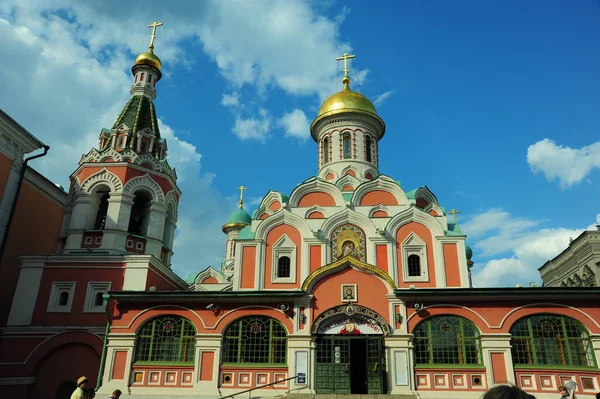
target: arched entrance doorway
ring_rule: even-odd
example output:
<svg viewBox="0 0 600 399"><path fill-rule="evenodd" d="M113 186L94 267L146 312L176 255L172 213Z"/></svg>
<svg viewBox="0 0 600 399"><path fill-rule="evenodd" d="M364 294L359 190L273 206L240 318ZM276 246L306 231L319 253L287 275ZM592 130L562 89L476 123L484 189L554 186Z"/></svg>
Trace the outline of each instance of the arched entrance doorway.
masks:
<svg viewBox="0 0 600 399"><path fill-rule="evenodd" d="M57 391L54 399L69 399L77 387L77 383L70 381L66 381L61 384Z"/></svg>
<svg viewBox="0 0 600 399"><path fill-rule="evenodd" d="M390 332L388 324L379 314L367 308L357 305L348 304L339 306L328 310L315 319L312 330L316 344L315 385L316 393L321 394L331 393L354 394L380 394L387 391L385 380L385 370L384 335Z"/></svg>

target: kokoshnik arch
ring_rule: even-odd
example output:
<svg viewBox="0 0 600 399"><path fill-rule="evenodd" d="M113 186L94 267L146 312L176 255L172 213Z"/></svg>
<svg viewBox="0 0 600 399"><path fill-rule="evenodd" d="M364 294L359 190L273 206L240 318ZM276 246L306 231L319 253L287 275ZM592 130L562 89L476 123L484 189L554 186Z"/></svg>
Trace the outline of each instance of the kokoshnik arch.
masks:
<svg viewBox="0 0 600 399"><path fill-rule="evenodd" d="M573 287L476 289L471 287L472 250L467 246L454 210L447 212L427 185L408 191L396 180L380 171L379 146L387 127L370 100L350 87L348 60L355 56L343 54L343 89L325 100L310 127L318 155L318 172L287 194L269 190L252 216L245 211L241 185L239 207L222 226L226 239L223 263L181 279L170 268L180 193L175 172L167 162L167 144L160 134L153 102L163 66L153 49L158 23L154 23L150 48L135 59L131 97L110 129L101 129L98 146L84 155L72 176L56 254L22 257L20 275L7 324L12 339L3 339L1 369L13 377L11 395L32 398L63 391L80 370L73 368L59 369L56 377L47 376L75 354L103 396L118 388L136 398L150 398L157 394L184 398L217 397L268 384L252 395L277 397L280 393L403 394L434 398L453 393L462 398L477 398L494 383L512 382L531 392L553 394L567 379L576 378L582 396L599 388L600 311L597 305L598 289Z"/></svg>

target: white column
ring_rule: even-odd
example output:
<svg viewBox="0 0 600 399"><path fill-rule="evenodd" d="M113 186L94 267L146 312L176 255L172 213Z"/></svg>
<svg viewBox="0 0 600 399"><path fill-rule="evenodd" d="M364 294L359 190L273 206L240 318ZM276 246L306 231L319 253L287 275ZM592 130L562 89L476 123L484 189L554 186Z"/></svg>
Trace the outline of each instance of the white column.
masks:
<svg viewBox="0 0 600 399"><path fill-rule="evenodd" d="M79 230L92 229L94 224L98 209L98 202L91 196L83 194L76 198L74 203L71 220L70 227L71 230Z"/></svg>
<svg viewBox="0 0 600 399"><path fill-rule="evenodd" d="M304 394L315 393L315 380L314 372L315 368L314 349L312 343L312 336L288 336L288 378L303 372L306 377L306 384L298 384L296 378L288 381L290 393L299 393Z"/></svg>
<svg viewBox="0 0 600 399"><path fill-rule="evenodd" d="M386 376L388 384L389 394L406 394L414 392L415 388L415 382L413 376L414 365L412 363L413 355L412 334L407 334L403 335L385 336L385 351L387 370Z"/></svg>
<svg viewBox="0 0 600 399"><path fill-rule="evenodd" d="M109 395L116 389L120 389L125 392L123 388L128 386L131 379L131 375L134 349L135 345L135 334L109 334L106 353L105 366L103 371L102 384L96 396L105 397ZM118 352L127 352L124 376L122 379L113 378L113 370Z"/></svg>
<svg viewBox="0 0 600 399"><path fill-rule="evenodd" d="M494 367L493 361L493 357L499 358L503 361L506 375L508 381L498 381L498 383L507 382L515 384L515 376L511 353L511 347L510 343L511 339L511 334L483 334L481 337L481 343L483 355L483 362L486 368L487 380L488 387L494 386L494 380L499 378L498 376L494 379L494 373L498 374L504 371L497 369L503 365L496 364Z"/></svg>
<svg viewBox="0 0 600 399"><path fill-rule="evenodd" d="M127 231L133 203L133 195L121 193L111 193L108 202L109 206L107 211L105 229L113 229Z"/></svg>
<svg viewBox="0 0 600 399"><path fill-rule="evenodd" d="M22 263L19 277L16 288L7 323L8 326L14 326L18 325L23 326L31 324L32 317L35 307L40 286L46 257L44 256L38 256L34 257L29 257Z"/></svg>
<svg viewBox="0 0 600 399"><path fill-rule="evenodd" d="M218 388L220 367L222 336L219 334L203 334L196 336L194 379L194 384L191 393L217 397L221 395ZM203 356L208 357L212 356L213 360L212 365L207 362L203 365ZM203 374L205 376L211 375L213 379L209 380L202 379ZM202 367L207 367L211 370L203 370Z"/></svg>
<svg viewBox="0 0 600 399"><path fill-rule="evenodd" d="M1 197L0 202L0 241L2 241L9 225L7 225L17 190L20 177L20 173L22 166L22 159L14 160L13 161L7 180L4 186L4 190L0 192Z"/></svg>
<svg viewBox="0 0 600 399"><path fill-rule="evenodd" d="M149 213L147 216L147 234L148 240L147 240L145 253L155 255L159 260L161 257L161 253L163 246L163 238L165 226L165 222L167 215L166 206L158 203L152 203L150 209Z"/></svg>
<svg viewBox="0 0 600 399"><path fill-rule="evenodd" d="M600 334L596 335L590 335L590 338L592 342L592 346L594 353L596 361L596 362L600 362Z"/></svg>

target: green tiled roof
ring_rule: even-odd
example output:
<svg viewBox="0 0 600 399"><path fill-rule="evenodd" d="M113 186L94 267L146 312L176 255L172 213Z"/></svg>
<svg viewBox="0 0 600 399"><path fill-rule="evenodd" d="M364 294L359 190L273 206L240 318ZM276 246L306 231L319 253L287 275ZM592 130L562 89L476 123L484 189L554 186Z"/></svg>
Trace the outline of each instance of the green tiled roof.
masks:
<svg viewBox="0 0 600 399"><path fill-rule="evenodd" d="M406 193L408 199L415 199L415 196L417 189L413 189L415 190L412 190Z"/></svg>
<svg viewBox="0 0 600 399"><path fill-rule="evenodd" d="M124 124L131 129L134 134L144 129L148 128L151 130L155 137L160 138L160 133L159 131L155 108L152 100L146 96L136 95L131 97L124 107L121 113L113 125L113 129L117 128L119 125Z"/></svg>
<svg viewBox="0 0 600 399"><path fill-rule="evenodd" d="M462 230L458 224L450 223L448 223L448 230L446 231L446 235L449 236L461 236L465 235L462 231Z"/></svg>
<svg viewBox="0 0 600 399"><path fill-rule="evenodd" d="M255 233L251 231L251 227L252 226L248 225L241 230L239 235L237 239L240 240L251 240L255 238Z"/></svg>
<svg viewBox="0 0 600 399"><path fill-rule="evenodd" d="M232 223L241 223L250 224L252 219L250 215L244 210L241 207L234 212L230 215L227 221L227 224Z"/></svg>

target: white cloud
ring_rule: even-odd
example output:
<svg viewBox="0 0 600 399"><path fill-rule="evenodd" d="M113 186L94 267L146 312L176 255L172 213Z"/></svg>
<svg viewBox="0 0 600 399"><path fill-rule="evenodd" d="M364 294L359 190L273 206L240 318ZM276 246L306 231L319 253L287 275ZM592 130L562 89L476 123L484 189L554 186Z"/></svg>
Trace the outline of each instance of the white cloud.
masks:
<svg viewBox="0 0 600 399"><path fill-rule="evenodd" d="M300 139L305 140L310 136L310 124L308 119L306 115L302 110L298 109L294 109L291 113L286 113L279 119L278 124L284 128L284 132L285 136L291 137L295 137Z"/></svg>
<svg viewBox="0 0 600 399"><path fill-rule="evenodd" d="M578 149L564 146L556 145L554 141L546 138L530 146L527 151L527 161L533 173L542 173L548 181L558 180L562 189L566 189L575 184L579 183L591 173L595 169L600 168L600 141Z"/></svg>
<svg viewBox="0 0 600 399"><path fill-rule="evenodd" d="M237 92L233 92L230 94L223 94L221 104L225 106L237 107L239 104L239 93Z"/></svg>
<svg viewBox="0 0 600 399"><path fill-rule="evenodd" d="M260 110L259 114L256 117L244 118L240 116L236 116L235 124L232 130L237 137L242 140L258 140L263 141L267 139L269 134L271 124L271 120L266 110Z"/></svg>
<svg viewBox="0 0 600 399"><path fill-rule="evenodd" d="M373 102L376 107L383 105L383 103L396 91L392 90L390 90L378 95Z"/></svg>
<svg viewBox="0 0 600 399"><path fill-rule="evenodd" d="M463 230L468 236L468 240L474 251L473 285L477 287L496 286L512 286L540 281L538 268L567 248L571 237L575 238L585 230L593 228L593 224L584 228L575 229L561 228L547 228L537 229L544 221L515 217L504 211L497 209L493 209L475 216L463 225ZM596 220L600 219L600 215L596 215Z"/></svg>

